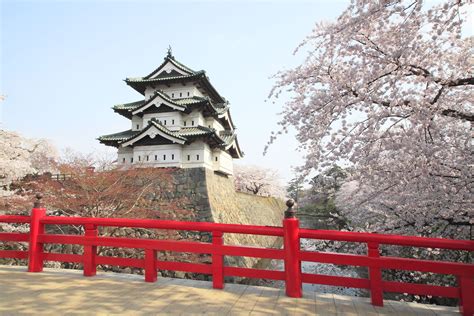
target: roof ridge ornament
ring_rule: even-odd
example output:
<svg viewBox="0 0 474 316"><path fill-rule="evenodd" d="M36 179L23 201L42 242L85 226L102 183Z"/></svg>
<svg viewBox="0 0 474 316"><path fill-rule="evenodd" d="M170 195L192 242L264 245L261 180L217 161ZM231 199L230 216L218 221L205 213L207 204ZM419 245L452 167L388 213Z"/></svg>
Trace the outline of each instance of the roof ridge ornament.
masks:
<svg viewBox="0 0 474 316"><path fill-rule="evenodd" d="M165 57L170 58L174 60L174 57L172 53L172 48L170 44L167 51L167 56Z"/></svg>

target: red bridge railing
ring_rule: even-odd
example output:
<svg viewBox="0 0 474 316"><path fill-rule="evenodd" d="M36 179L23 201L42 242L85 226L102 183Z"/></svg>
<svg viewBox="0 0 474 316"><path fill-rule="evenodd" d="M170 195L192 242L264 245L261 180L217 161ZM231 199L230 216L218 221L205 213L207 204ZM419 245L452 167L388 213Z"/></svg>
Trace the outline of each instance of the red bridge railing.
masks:
<svg viewBox="0 0 474 316"><path fill-rule="evenodd" d="M82 263L84 276L95 276L97 265L127 266L145 269L145 282L155 282L157 278L157 269L192 272L212 275L214 288L220 289L224 288L224 276L231 276L279 280L285 281L286 294L291 297L302 297L302 283L321 284L366 289L370 290L372 305L383 306L383 292L393 292L436 296L460 299L460 309L464 315L472 315L474 311L474 264L380 256L379 245L392 245L474 251L474 241L416 237L380 234L301 229L292 207L294 202L288 201L282 227L257 226L247 225L118 218L95 218L46 216L46 209L41 206L38 200L30 216L0 215L0 223L30 223L29 233L0 233L0 241L29 242L29 251L0 250L0 258L11 258L28 259L28 272L42 272L44 261L52 261ZM97 227L131 227L170 230L184 230L212 233L212 243L166 240L160 240L99 236ZM458 281L457 287L386 281L382 279L382 269L418 271L452 275L456 276ZM300 238L363 243L367 245L367 256L359 255L312 251L304 251L300 249ZM369 267L369 279L316 274L301 273L301 261ZM246 246L224 245L222 236L227 233L261 235L283 237L284 242L283 249L263 248ZM284 271L278 271L224 266L224 256L240 256L284 260ZM157 251L168 251L210 254L212 258L212 264L163 261L157 259ZM145 254L144 259L111 257L97 255L97 246L144 249ZM43 245L48 243L82 245L84 250L82 255L44 252ZM85 235L49 234L45 233L45 225L83 225Z"/></svg>

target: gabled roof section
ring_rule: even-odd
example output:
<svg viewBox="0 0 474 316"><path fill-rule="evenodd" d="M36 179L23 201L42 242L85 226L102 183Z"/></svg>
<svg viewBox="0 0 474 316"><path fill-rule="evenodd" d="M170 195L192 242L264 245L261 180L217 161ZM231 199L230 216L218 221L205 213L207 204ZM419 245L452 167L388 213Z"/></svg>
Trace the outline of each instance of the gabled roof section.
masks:
<svg viewBox="0 0 474 316"><path fill-rule="evenodd" d="M173 109L173 110L184 111L186 110L186 106L177 103L167 96L167 94L159 90L157 90L154 95L150 98L143 104L139 106L132 110L132 115L135 115L142 112L148 108L154 105L158 108L163 104Z"/></svg>
<svg viewBox="0 0 474 316"><path fill-rule="evenodd" d="M156 137L156 136L160 136L171 141L172 142L180 144L184 144L186 142L186 138L181 136L176 132L172 132L157 121L153 119L150 121L148 126L137 134L124 141L119 145L122 147L126 147L132 145L136 142L143 138L148 136L152 139Z"/></svg>
<svg viewBox="0 0 474 316"><path fill-rule="evenodd" d="M163 63L149 75L142 77L128 78L124 79L127 84L143 95L147 87L163 84L168 85L172 83L183 83L194 82L211 97L214 102L219 103L223 103L227 101L220 95L210 82L204 70L195 71L179 62L169 52Z"/></svg>
<svg viewBox="0 0 474 316"><path fill-rule="evenodd" d="M176 68L189 75L197 73L195 71L181 63L176 60L175 59L170 50L169 49L167 56L165 56L164 61L162 64L148 75L142 78L145 79L149 79L155 77L161 76L163 77L167 77L167 76L166 72L170 74L172 71L167 72L165 68L172 69L172 68ZM170 64L175 67L170 67L169 68Z"/></svg>

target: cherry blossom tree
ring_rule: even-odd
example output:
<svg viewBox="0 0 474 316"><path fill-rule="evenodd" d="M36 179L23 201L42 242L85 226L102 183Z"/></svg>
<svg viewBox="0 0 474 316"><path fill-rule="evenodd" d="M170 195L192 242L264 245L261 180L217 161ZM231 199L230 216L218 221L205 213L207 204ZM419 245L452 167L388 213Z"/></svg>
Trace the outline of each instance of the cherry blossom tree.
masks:
<svg viewBox="0 0 474 316"><path fill-rule="evenodd" d="M235 165L234 168L235 186L237 191L249 193L257 195L278 197L283 199L286 195L284 187L281 182L281 178L277 171L273 169L254 166L249 166Z"/></svg>
<svg viewBox="0 0 474 316"><path fill-rule="evenodd" d="M474 117L474 38L463 36L468 2L464 1L450 1L427 8L422 1L376 1L354 0L335 22L319 23L297 50L308 49L307 57L299 67L276 74L276 84L270 96L275 100L283 95L287 99L280 124L282 133L292 127L296 128L300 148L306 152L306 161L300 170L305 173L320 172L337 161L354 166L349 185L344 188L344 203L358 222L358 227L377 231L388 228L416 234L470 238L474 221L473 185L472 124ZM270 144L279 135L272 134Z"/></svg>
<svg viewBox="0 0 474 316"><path fill-rule="evenodd" d="M0 129L0 195L7 194L7 186L13 181L21 178L29 174L39 174L55 170L55 161L57 157L57 152L53 145L46 140L42 139L30 139L23 137L17 133Z"/></svg>

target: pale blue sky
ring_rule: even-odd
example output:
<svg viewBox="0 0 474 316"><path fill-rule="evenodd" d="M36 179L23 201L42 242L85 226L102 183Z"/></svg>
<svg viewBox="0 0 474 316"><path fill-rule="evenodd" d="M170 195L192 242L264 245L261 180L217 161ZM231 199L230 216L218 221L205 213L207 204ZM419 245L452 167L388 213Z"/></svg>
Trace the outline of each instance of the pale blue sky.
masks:
<svg viewBox="0 0 474 316"><path fill-rule="evenodd" d="M303 56L293 56L292 52L311 30L317 21L333 19L346 7L348 1L90 1L15 1L1 0L1 63L0 94L6 94L7 98L1 105L1 126L6 129L16 131L28 137L48 138L59 148L70 147L81 152L104 151L107 147L95 140L98 136L124 130L130 127L129 121L112 111L110 107L115 104L139 100L142 96L122 82L124 78L146 75L162 62L168 45L172 45L175 58L195 70L204 69L219 92L231 102L231 113L238 128L239 142L246 155L240 163L258 165L278 169L285 181L292 177L291 166L301 164L303 154L295 151L297 143L291 135L282 138L275 143L264 158L262 153L271 131L277 129L278 114L282 109L282 105L265 102L273 83L269 77L279 70L297 65Z"/></svg>

